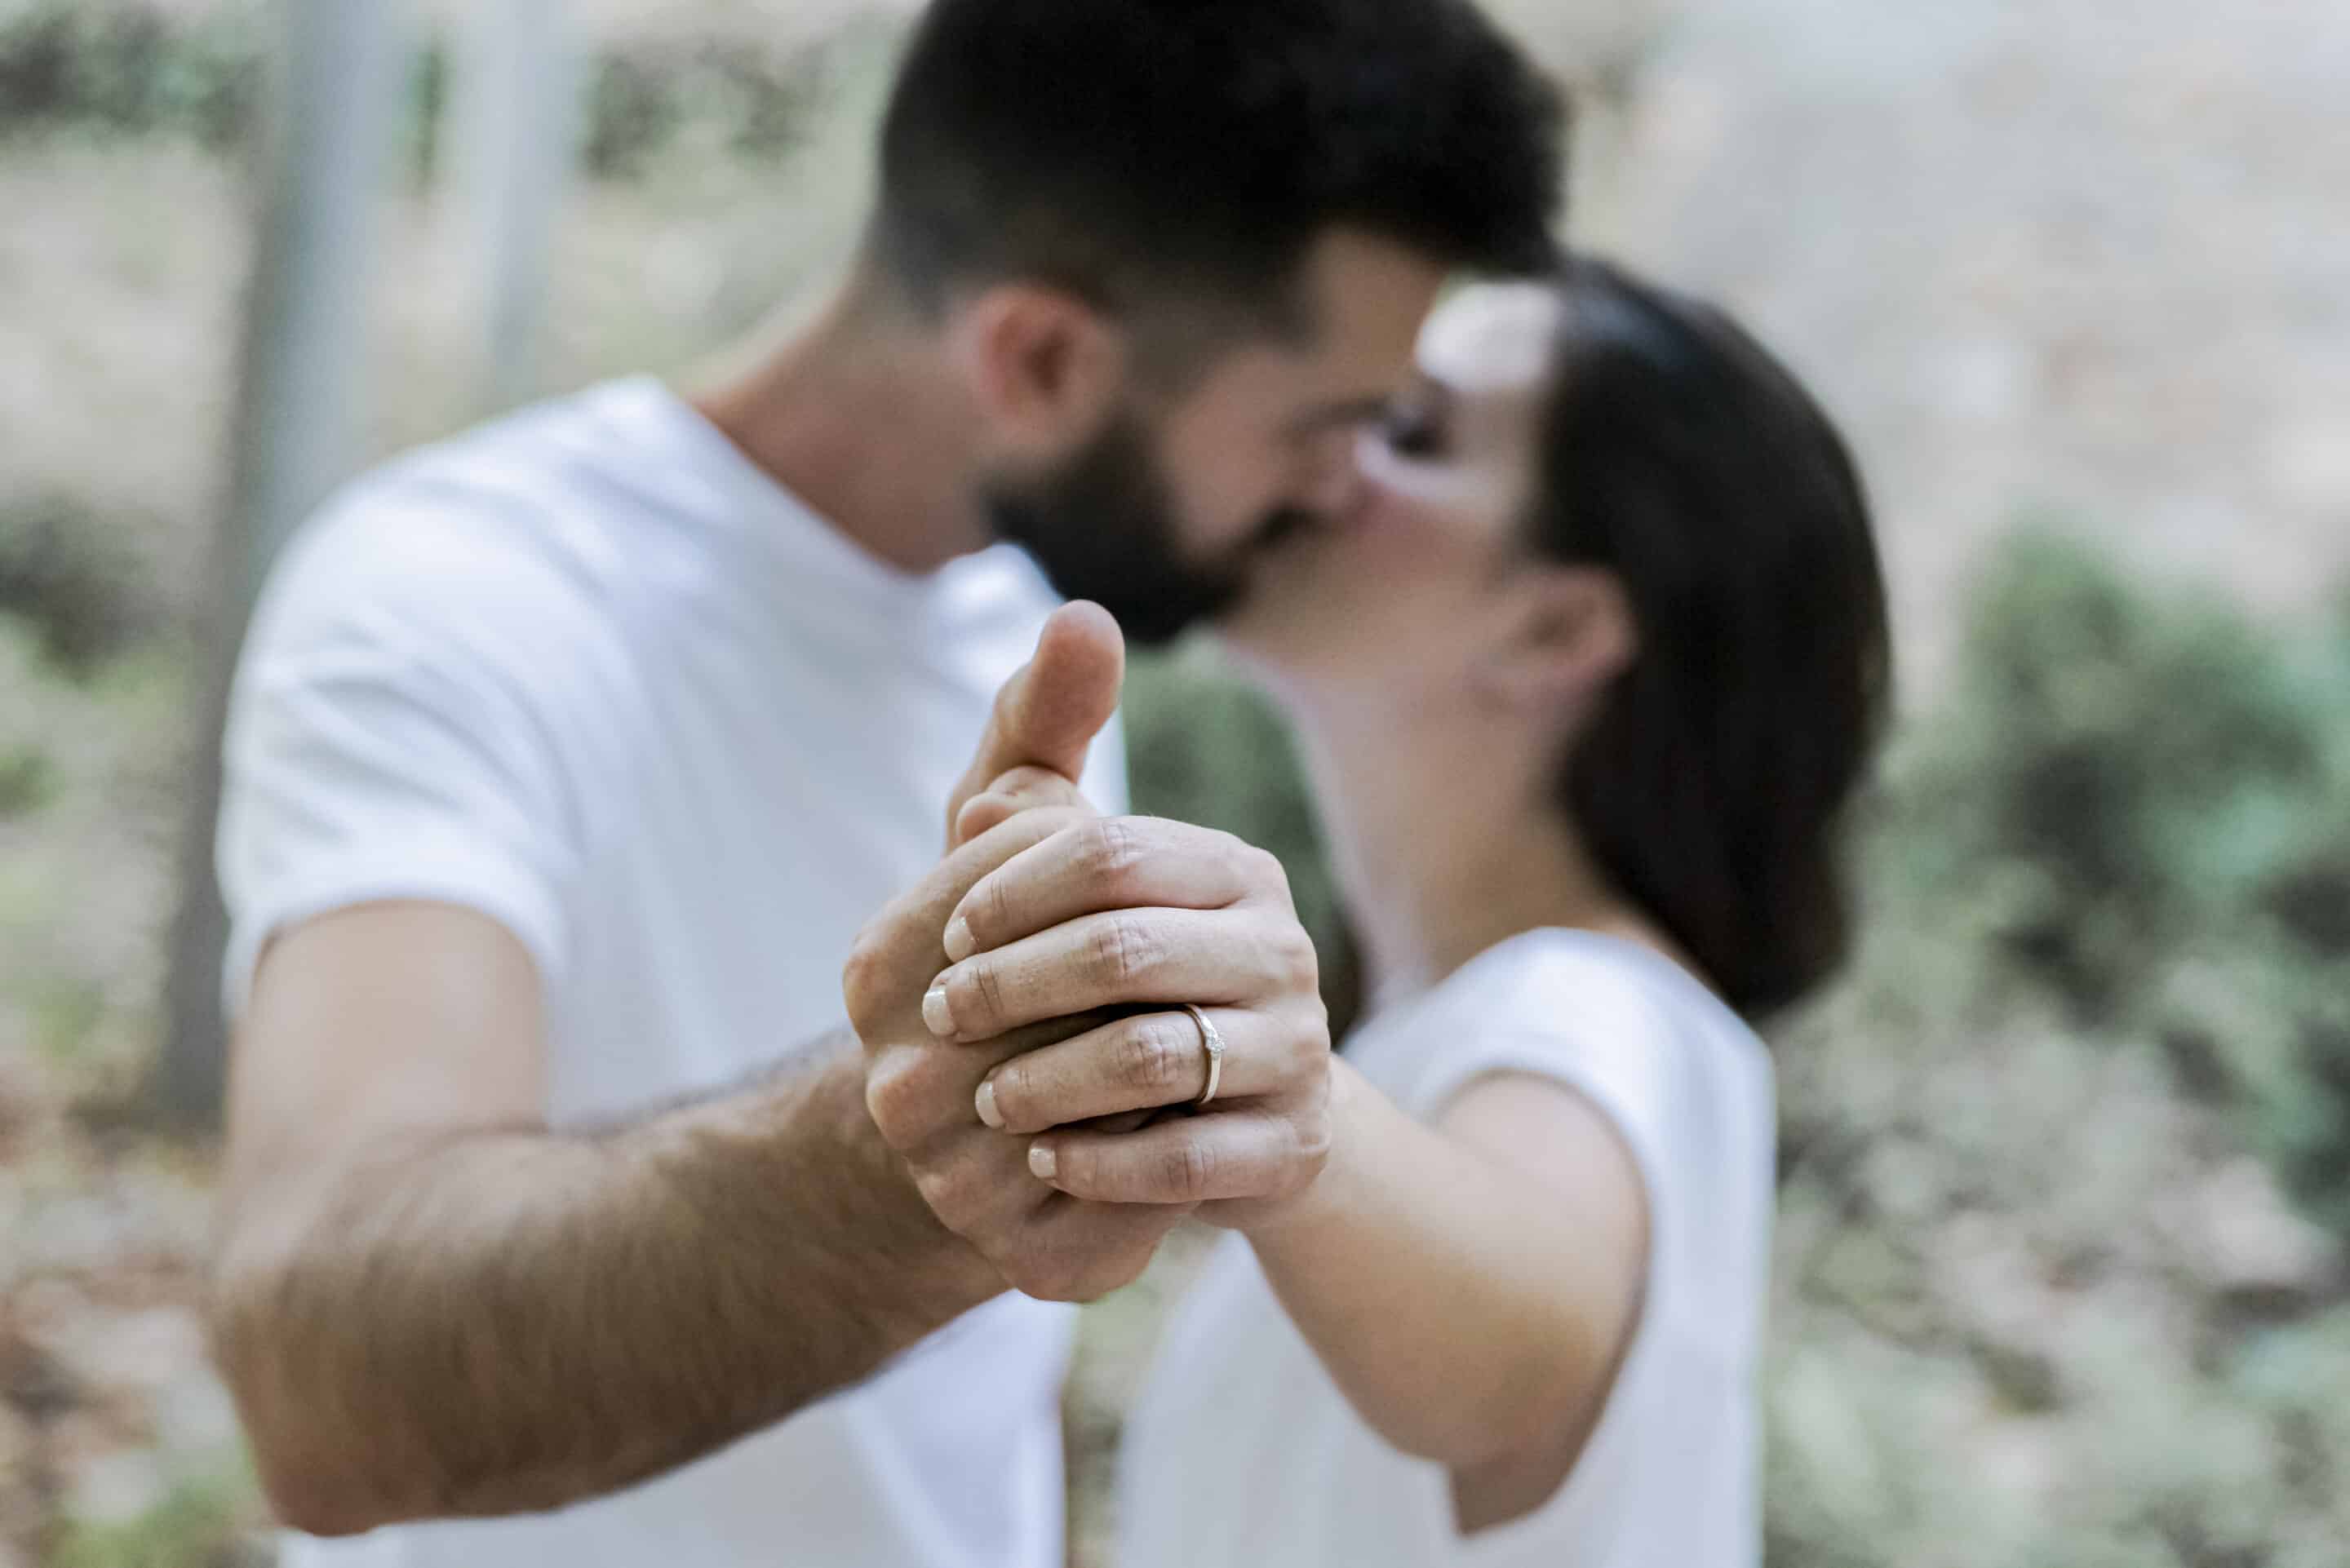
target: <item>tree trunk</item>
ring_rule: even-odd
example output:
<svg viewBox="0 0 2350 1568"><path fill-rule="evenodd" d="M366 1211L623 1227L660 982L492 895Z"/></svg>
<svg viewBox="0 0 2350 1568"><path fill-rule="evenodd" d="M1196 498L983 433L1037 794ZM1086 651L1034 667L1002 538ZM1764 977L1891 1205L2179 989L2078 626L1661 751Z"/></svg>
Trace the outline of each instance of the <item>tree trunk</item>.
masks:
<svg viewBox="0 0 2350 1568"><path fill-rule="evenodd" d="M393 6L384 0L278 0L279 47L264 136L258 246L246 299L228 492L214 545L214 584L201 654L204 673L180 858L181 907L172 934L162 1048L150 1087L151 1106L162 1121L196 1132L216 1127L223 1099L226 1038L218 990L226 922L213 872L213 846L220 794L221 725L237 646L270 564L290 531L348 472L355 457L370 215L378 199L402 78Z"/></svg>
<svg viewBox="0 0 2350 1568"><path fill-rule="evenodd" d="M565 22L566 0L475 0L458 30L451 119L452 179L447 192L463 277L467 279L470 336L477 355L473 413L497 412L524 400L536 389L536 348L544 312L548 253L578 133L580 60Z"/></svg>

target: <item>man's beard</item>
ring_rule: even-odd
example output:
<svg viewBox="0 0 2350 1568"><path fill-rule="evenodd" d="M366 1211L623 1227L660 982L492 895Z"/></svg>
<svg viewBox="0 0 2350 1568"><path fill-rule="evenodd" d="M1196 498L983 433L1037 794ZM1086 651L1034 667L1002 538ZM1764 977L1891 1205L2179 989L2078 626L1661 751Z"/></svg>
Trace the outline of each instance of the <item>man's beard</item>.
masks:
<svg viewBox="0 0 2350 1568"><path fill-rule="evenodd" d="M1119 413L1098 436L1055 473L1024 484L991 485L983 497L997 536L1024 546L1064 597L1097 601L1111 613L1132 643L1152 647L1170 641L1191 626L1230 608L1244 588L1244 558L1253 545L1291 530L1301 519L1285 511L1270 517L1225 561L1203 564L1185 560L1178 541L1173 493L1142 421L1129 410Z"/></svg>

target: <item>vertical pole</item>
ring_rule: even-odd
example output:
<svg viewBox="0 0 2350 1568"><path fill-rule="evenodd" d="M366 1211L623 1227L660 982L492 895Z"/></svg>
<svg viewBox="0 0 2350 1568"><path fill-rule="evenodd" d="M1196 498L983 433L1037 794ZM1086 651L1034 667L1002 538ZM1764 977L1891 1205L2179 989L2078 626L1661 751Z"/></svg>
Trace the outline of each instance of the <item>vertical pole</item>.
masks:
<svg viewBox="0 0 2350 1568"><path fill-rule="evenodd" d="M216 1125L223 1097L225 1044L218 977L227 923L213 875L212 846L220 795L220 731L238 644L272 559L295 526L355 462L370 226L400 99L401 58L391 0L278 0L278 47L261 145L261 206L256 255L246 298L228 492L214 548L213 601L199 654L206 670L178 864L182 902L172 936L162 1050L150 1087L152 1107L163 1120L193 1130Z"/></svg>
<svg viewBox="0 0 2350 1568"><path fill-rule="evenodd" d="M525 400L534 390L554 227L573 162L580 102L579 55L567 26L565 0L475 0L458 32L452 108L452 191L475 337L477 412L497 411Z"/></svg>

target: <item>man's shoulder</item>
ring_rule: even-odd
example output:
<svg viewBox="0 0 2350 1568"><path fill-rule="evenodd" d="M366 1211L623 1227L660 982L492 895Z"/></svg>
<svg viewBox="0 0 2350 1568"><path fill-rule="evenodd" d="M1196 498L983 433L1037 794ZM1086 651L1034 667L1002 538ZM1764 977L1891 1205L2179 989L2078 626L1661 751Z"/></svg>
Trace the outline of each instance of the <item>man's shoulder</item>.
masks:
<svg viewBox="0 0 2350 1568"><path fill-rule="evenodd" d="M632 485L629 479L646 468L647 448L660 440L653 414L666 395L650 378L631 378L595 384L571 394L534 403L418 448L371 471L345 490L343 500L425 495L519 514L543 512L555 504L575 504L584 494L601 500L603 509L659 506L663 501L650 485Z"/></svg>
<svg viewBox="0 0 2350 1568"><path fill-rule="evenodd" d="M577 422L575 411L557 404L532 410L399 458L348 484L302 526L278 560L255 613L240 661L239 691L246 708L277 691L338 694L392 691L441 711L494 715L503 726L523 722L545 734L592 737L617 722L636 685L626 525L565 466L564 448Z"/></svg>
<svg viewBox="0 0 2350 1568"><path fill-rule="evenodd" d="M613 466L609 443L597 441L598 389L531 408L409 452L359 476L333 495L299 529L276 566L258 615L257 631L282 638L328 626L362 624L386 635L453 636L466 643L509 637L527 641L579 631L606 615L611 586L625 579L614 523L616 497L597 492L599 475Z"/></svg>

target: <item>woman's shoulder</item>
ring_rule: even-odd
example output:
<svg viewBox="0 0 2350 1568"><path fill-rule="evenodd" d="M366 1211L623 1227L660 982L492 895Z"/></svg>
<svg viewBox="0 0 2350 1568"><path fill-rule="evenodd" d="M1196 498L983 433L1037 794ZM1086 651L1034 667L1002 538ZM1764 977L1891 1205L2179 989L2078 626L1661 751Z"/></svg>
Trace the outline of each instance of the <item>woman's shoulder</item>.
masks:
<svg viewBox="0 0 2350 1568"><path fill-rule="evenodd" d="M1717 1116L1752 1104L1768 1108L1772 1085L1767 1050L1751 1028L1697 979L1662 953L1621 937L1551 927L1524 932L1486 950L1421 999L1390 1042L1388 1084L1419 1115L1432 1115L1475 1078L1513 1071L1562 1080L1595 1098L1617 1117L1652 1124Z"/></svg>
<svg viewBox="0 0 2350 1568"><path fill-rule="evenodd" d="M1480 1030L1509 1028L1581 1033L1607 1024L1640 1033L1696 1031L1760 1046L1751 1028L1697 977L1664 953L1631 939L1588 930L1552 927L1524 931L1490 948L1456 971L1439 987L1445 1011Z"/></svg>

